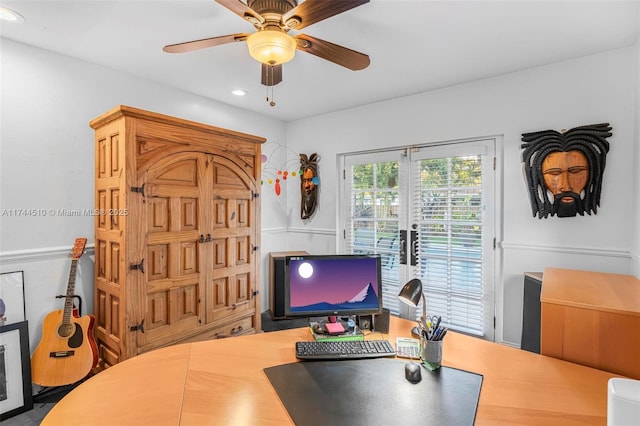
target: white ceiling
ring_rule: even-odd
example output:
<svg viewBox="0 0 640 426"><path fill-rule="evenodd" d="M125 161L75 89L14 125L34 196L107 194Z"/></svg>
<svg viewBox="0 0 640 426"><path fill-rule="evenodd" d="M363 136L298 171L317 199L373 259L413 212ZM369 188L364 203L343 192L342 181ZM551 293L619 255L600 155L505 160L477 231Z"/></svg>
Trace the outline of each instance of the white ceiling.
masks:
<svg viewBox="0 0 640 426"><path fill-rule="evenodd" d="M245 43L235 43L183 54L167 54L162 51L163 45L222 35L253 31L252 25L212 0L182 1L89 1L8 1L0 0L0 4L21 13L26 20L20 24L3 23L0 32L3 37L122 71L285 121L293 120L458 84L630 45L636 42L640 24L639 1L520 1L424 1L376 0L303 29L301 32L368 54L372 62L367 69L355 72L302 52L283 67L283 82L274 88L275 108L265 102L266 88L260 84L260 65L249 56ZM230 94L233 88L245 88L250 94L241 98Z"/></svg>

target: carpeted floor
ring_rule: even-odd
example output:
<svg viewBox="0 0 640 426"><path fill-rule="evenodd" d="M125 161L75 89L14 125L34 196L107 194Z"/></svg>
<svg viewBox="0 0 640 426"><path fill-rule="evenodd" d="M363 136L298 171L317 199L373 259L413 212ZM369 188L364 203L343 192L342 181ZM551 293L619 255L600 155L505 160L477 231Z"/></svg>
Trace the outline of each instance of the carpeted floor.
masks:
<svg viewBox="0 0 640 426"><path fill-rule="evenodd" d="M71 390L74 386L66 386L56 389L52 389L45 393L44 392L34 397L34 405L33 409L2 421L2 426L36 426L40 424L42 420L55 404ZM304 327L308 325L308 321L306 318L296 319L271 320L269 311L262 312L262 330L265 332L275 331L293 328Z"/></svg>
<svg viewBox="0 0 640 426"><path fill-rule="evenodd" d="M42 420L55 404L69 392L75 386L64 386L57 388L52 388L45 390L38 390L36 385L33 390L38 394L34 396L33 409L27 411L5 420L2 420L2 426L24 426L39 425Z"/></svg>

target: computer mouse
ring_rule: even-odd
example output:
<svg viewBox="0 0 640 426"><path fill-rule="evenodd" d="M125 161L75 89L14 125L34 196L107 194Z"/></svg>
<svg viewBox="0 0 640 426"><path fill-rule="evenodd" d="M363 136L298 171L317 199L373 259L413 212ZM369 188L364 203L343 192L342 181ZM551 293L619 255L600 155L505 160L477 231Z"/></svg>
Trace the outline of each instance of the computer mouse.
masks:
<svg viewBox="0 0 640 426"><path fill-rule="evenodd" d="M421 368L419 364L413 362L405 364L405 376L408 381L412 383L417 383L421 381Z"/></svg>

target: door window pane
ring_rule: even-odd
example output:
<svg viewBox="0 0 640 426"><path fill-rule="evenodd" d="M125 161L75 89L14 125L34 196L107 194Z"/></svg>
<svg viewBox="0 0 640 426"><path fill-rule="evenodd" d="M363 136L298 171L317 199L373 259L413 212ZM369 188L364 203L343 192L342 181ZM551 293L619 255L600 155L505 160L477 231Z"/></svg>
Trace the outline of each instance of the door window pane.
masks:
<svg viewBox="0 0 640 426"><path fill-rule="evenodd" d="M379 254L382 259L383 305L394 313L398 315L399 263L399 202L398 161L385 161L351 165L347 167L345 175L346 182L345 186L350 194L351 203L348 210L347 223L345 229L345 247L347 252L357 254Z"/></svg>
<svg viewBox="0 0 640 426"><path fill-rule="evenodd" d="M441 315L445 324L452 328L480 335L484 333L483 325L484 309L483 305L482 200L482 155L422 159L415 162L420 166L416 168L417 192L413 197L419 204L419 215L412 220L418 228L418 276L422 280L427 302L427 310L430 315Z"/></svg>

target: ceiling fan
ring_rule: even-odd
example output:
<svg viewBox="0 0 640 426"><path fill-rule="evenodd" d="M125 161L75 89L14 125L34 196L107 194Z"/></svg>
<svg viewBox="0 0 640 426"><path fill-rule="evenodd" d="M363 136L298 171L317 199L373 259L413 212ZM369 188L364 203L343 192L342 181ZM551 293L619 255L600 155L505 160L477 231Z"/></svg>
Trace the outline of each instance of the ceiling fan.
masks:
<svg viewBox="0 0 640 426"><path fill-rule="evenodd" d="M296 50L303 51L355 71L366 68L371 63L368 55L305 34L289 35L289 30L298 30L356 7L369 2L369 0L305 0L298 4L298 0L246 0L246 3L240 0L214 0L252 24L258 31L250 34L240 33L168 45L162 49L169 53L183 53L235 42L247 42L250 55L262 64L261 84L268 86L274 86L282 81L282 65L293 58Z"/></svg>

